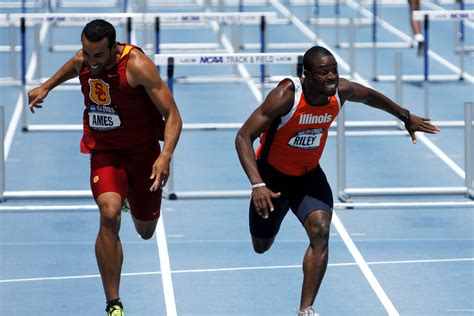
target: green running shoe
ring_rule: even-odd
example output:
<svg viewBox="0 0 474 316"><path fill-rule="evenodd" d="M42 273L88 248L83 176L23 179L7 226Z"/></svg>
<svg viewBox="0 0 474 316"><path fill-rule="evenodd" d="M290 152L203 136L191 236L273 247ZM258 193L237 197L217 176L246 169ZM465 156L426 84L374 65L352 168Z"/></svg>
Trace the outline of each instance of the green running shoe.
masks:
<svg viewBox="0 0 474 316"><path fill-rule="evenodd" d="M121 211L126 213L130 212L130 206L128 200L129 199L124 199Z"/></svg>
<svg viewBox="0 0 474 316"><path fill-rule="evenodd" d="M107 316L123 316L125 315L123 309L123 307L117 304L118 305L114 305L108 306L106 312L107 312Z"/></svg>

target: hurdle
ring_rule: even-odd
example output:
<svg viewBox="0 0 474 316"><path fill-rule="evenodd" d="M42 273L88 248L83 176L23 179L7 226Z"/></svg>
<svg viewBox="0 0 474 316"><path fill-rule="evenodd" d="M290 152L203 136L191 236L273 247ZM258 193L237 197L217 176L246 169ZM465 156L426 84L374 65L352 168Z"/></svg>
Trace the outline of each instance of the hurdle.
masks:
<svg viewBox="0 0 474 316"><path fill-rule="evenodd" d="M174 84L174 68L178 65L240 65L251 64L255 65L270 64L288 64L295 65L295 72L297 76L301 76L303 70L302 57L302 53L236 53L238 54L228 53L229 54L210 55L188 54L182 54L178 55L172 54L155 54L155 65L162 65L167 67L167 84L171 91L173 91ZM230 190L208 191L176 191L174 187L174 169L172 165L168 182L165 188L164 195L171 200L185 198L231 198L248 196L248 190ZM208 131L231 130L237 130L241 127L242 123L198 123L196 124L183 124L183 131L190 130ZM261 70L260 79L260 85L263 90L265 78ZM250 78L243 78L245 81L254 80Z"/></svg>
<svg viewBox="0 0 474 316"><path fill-rule="evenodd" d="M317 35L319 26L336 26L335 35L335 40L337 47L341 47L340 40L340 32L341 26L347 26L352 27L357 26L370 25L374 23L375 18L366 17L348 18L341 18L341 1L339 0L328 2L326 4L334 5L334 14L335 18L324 18L320 17L320 8L323 3L319 0L313 0L313 6L314 18L309 18L308 20L310 24L315 25L315 32Z"/></svg>
<svg viewBox="0 0 474 316"><path fill-rule="evenodd" d="M357 48L408 48L412 47L411 37L405 36L394 27L380 17L380 10L379 1L375 0L371 0L371 10L369 11L360 4L353 0L346 0L346 5L364 16L366 19L354 19L354 21L358 23L352 23L352 27L359 24L364 25L366 21L370 21L371 31L371 41L367 42L357 42L353 44ZM403 40L400 42L378 42L378 28L379 24L389 32ZM347 42L339 42L336 47L343 48L347 48L352 44Z"/></svg>
<svg viewBox="0 0 474 316"><path fill-rule="evenodd" d="M456 52L460 53L461 54L470 53L474 52L474 45L465 45L466 31L466 27L464 19L459 21L458 30L456 36L457 41L456 46ZM458 4L459 6L459 10L466 10L465 7L465 1L461 0L459 0ZM470 25L470 29L472 30L472 25Z"/></svg>
<svg viewBox="0 0 474 316"><path fill-rule="evenodd" d="M380 8L377 0L371 0L371 12L358 3L352 0L347 0L347 5L367 18L371 20L371 42L338 42L337 47L342 48L353 48L371 49L372 61L372 74L373 80L377 81L378 79L377 73L378 61L378 48L394 49L409 48L413 48L412 38L408 36L380 17ZM402 40L401 42L382 42L378 41L378 27L379 25L389 32ZM354 19L349 19L349 32L355 35L356 34L354 30L357 24ZM339 27L336 28L336 38L339 39Z"/></svg>
<svg viewBox="0 0 474 316"><path fill-rule="evenodd" d="M397 52L395 55L395 102L398 104L404 104L403 97L403 87L402 83L403 71L403 57L401 52ZM464 121L455 121L451 120L447 121L437 121L433 123L439 127L465 127ZM425 117L429 117L430 108L428 95L425 90L424 97L424 108L423 112ZM400 128L404 126L400 124Z"/></svg>
<svg viewBox="0 0 474 316"><path fill-rule="evenodd" d="M474 200L474 178L473 161L474 157L473 152L473 144L474 102L465 102L465 127L464 131L465 137L465 162L464 181L465 185L461 187L403 187L381 188L348 188L346 184L346 165L345 140L344 107L340 112L337 119L337 168L338 172L337 179L337 194L340 201L349 205L353 196L393 196L448 195L463 195Z"/></svg>
<svg viewBox="0 0 474 316"><path fill-rule="evenodd" d="M7 14L0 14L0 27L4 27L9 29L10 45L0 45L0 53L9 53L9 57L10 61L9 63L10 73L10 77L0 77L0 85L19 85L20 81L17 78L17 53L21 51L22 47L16 44L16 40L15 25L12 23L10 21Z"/></svg>
<svg viewBox="0 0 474 316"><path fill-rule="evenodd" d="M202 24L216 22L231 24L238 24L261 25L260 29L261 53L265 52L265 21L276 17L276 12L251 12L229 13L206 13L152 13L148 14L126 13L104 14L86 14L76 13L64 14L56 13L42 14L38 13L30 14L10 14L10 23L20 24L21 28L21 40L22 44L21 57L21 84L26 92L26 86L32 84L41 84L47 79L39 78L26 83L26 26L34 26L46 22L58 25L78 26L96 19L103 19L116 24L126 24L128 41L131 42L132 25L150 23L154 23L156 32L156 43L155 47L157 54L160 50L160 24ZM58 90L63 90L78 89L77 80L68 81L68 84L58 87ZM37 128L29 125L26 119L28 114L27 107L25 104L24 111L25 124L22 130L27 131ZM38 39L38 32L36 32L35 49L38 55L39 65L42 57L38 54L42 51ZM71 127L59 126L51 126L52 130L56 130L64 128L68 130L77 130L78 126ZM41 67L37 68L36 77L41 77ZM262 72L265 72L264 66L262 65ZM38 130L45 131L40 126ZM80 49L80 46L74 48Z"/></svg>
<svg viewBox="0 0 474 316"><path fill-rule="evenodd" d="M163 50L212 50L217 51L222 48L216 43L166 44L161 42L161 33L163 25L174 27L206 27L212 22L217 22L226 25L260 25L260 38L265 37L265 25L278 19L275 12L198 12L196 13L146 13L140 14L134 13L112 14L115 16L123 16L132 19L134 27L138 28L142 26L145 35L147 25L152 25L154 29L154 43L148 44L144 42L144 47L150 45L155 47L154 53L159 53ZM69 14L58 14L55 16L50 14L48 16L57 18L54 24L62 27L69 26L79 26L75 20L68 21L76 16ZM59 52L76 51L80 49L81 45L54 45L50 44L50 50ZM261 40L258 44L263 53L266 48ZM131 25L127 25L127 38L130 38ZM64 21L58 21L59 17L64 17ZM240 43L236 43L237 47L241 46ZM118 21L115 22L120 25Z"/></svg>
<svg viewBox="0 0 474 316"><path fill-rule="evenodd" d="M444 21L448 20L453 21L458 21L462 24L463 20L468 19L474 19L474 10L454 10L450 11L414 11L413 14L414 14L413 18L418 21L424 20L425 45L424 50L424 81L428 81L429 57L428 59L429 49L429 21ZM461 52L460 57L460 65L459 80L465 79L464 64L464 35L462 32L461 35L458 39ZM463 28L460 29L464 32Z"/></svg>
<svg viewBox="0 0 474 316"><path fill-rule="evenodd" d="M474 83L474 77L465 71L464 54L460 54L459 67L457 67L446 61L441 57L429 49L430 41L429 27L430 21L462 21L472 19L474 19L474 10L443 10L441 11L413 11L413 19L415 20L424 22L423 27L424 30L425 44L423 52L423 75L403 75L401 80L411 82L424 82L425 90L426 91L428 89L428 81L452 81L467 80ZM429 58L434 58L439 62L440 62L447 68L454 72L454 74L441 75L429 73ZM381 81L392 81L395 79L393 75L379 75L374 77L374 80ZM460 41L459 47L463 52L464 48L464 41Z"/></svg>

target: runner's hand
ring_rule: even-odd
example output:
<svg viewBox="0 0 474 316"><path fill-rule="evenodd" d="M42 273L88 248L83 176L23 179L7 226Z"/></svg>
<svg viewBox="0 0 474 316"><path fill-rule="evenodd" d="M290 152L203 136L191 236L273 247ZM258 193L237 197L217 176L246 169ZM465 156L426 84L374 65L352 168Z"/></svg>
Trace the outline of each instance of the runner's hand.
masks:
<svg viewBox="0 0 474 316"><path fill-rule="evenodd" d="M28 102L29 108L32 113L34 113L34 108L42 108L42 104L44 99L46 98L48 94L48 90L40 86L29 91L28 96Z"/></svg>
<svg viewBox="0 0 474 316"><path fill-rule="evenodd" d="M149 190L153 192L163 188L165 186L170 174L170 162L165 159L160 155L155 162L152 167L152 172L150 178L155 180Z"/></svg>
<svg viewBox="0 0 474 316"><path fill-rule="evenodd" d="M277 199L281 194L281 192L275 193L268 189L268 188L264 186L252 189L252 197L255 208L257 213L264 219L268 219L269 215L269 212L271 212L275 209L271 199Z"/></svg>
<svg viewBox="0 0 474 316"><path fill-rule="evenodd" d="M415 132L419 131L427 133L434 134L438 133L440 130L438 127L432 124L431 123L429 118L424 118L411 114L410 117L410 121L405 124L405 127L410 135L412 139L413 143L416 143L416 139Z"/></svg>

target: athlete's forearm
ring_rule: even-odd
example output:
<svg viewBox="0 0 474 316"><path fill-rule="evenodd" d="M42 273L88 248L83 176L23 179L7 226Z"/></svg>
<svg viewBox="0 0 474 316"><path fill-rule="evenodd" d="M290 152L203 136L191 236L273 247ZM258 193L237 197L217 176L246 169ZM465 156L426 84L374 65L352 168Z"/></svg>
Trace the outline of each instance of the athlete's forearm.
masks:
<svg viewBox="0 0 474 316"><path fill-rule="evenodd" d="M239 132L236 137L235 144L239 159L242 166L251 184L262 183L263 181L258 170L256 162L256 156L252 146L252 142Z"/></svg>
<svg viewBox="0 0 474 316"><path fill-rule="evenodd" d="M164 157L168 157L170 161L174 151L176 147L181 133L182 127L182 120L179 111L175 108L167 113L165 129L164 140L164 145L161 154Z"/></svg>

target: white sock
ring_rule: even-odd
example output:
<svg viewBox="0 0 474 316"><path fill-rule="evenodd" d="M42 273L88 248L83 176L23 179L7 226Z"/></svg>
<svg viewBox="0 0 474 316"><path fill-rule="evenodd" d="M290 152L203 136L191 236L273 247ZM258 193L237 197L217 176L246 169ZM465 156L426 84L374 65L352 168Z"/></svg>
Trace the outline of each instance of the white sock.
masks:
<svg viewBox="0 0 474 316"><path fill-rule="evenodd" d="M420 33L414 35L414 40L417 42L424 42L424 36Z"/></svg>

